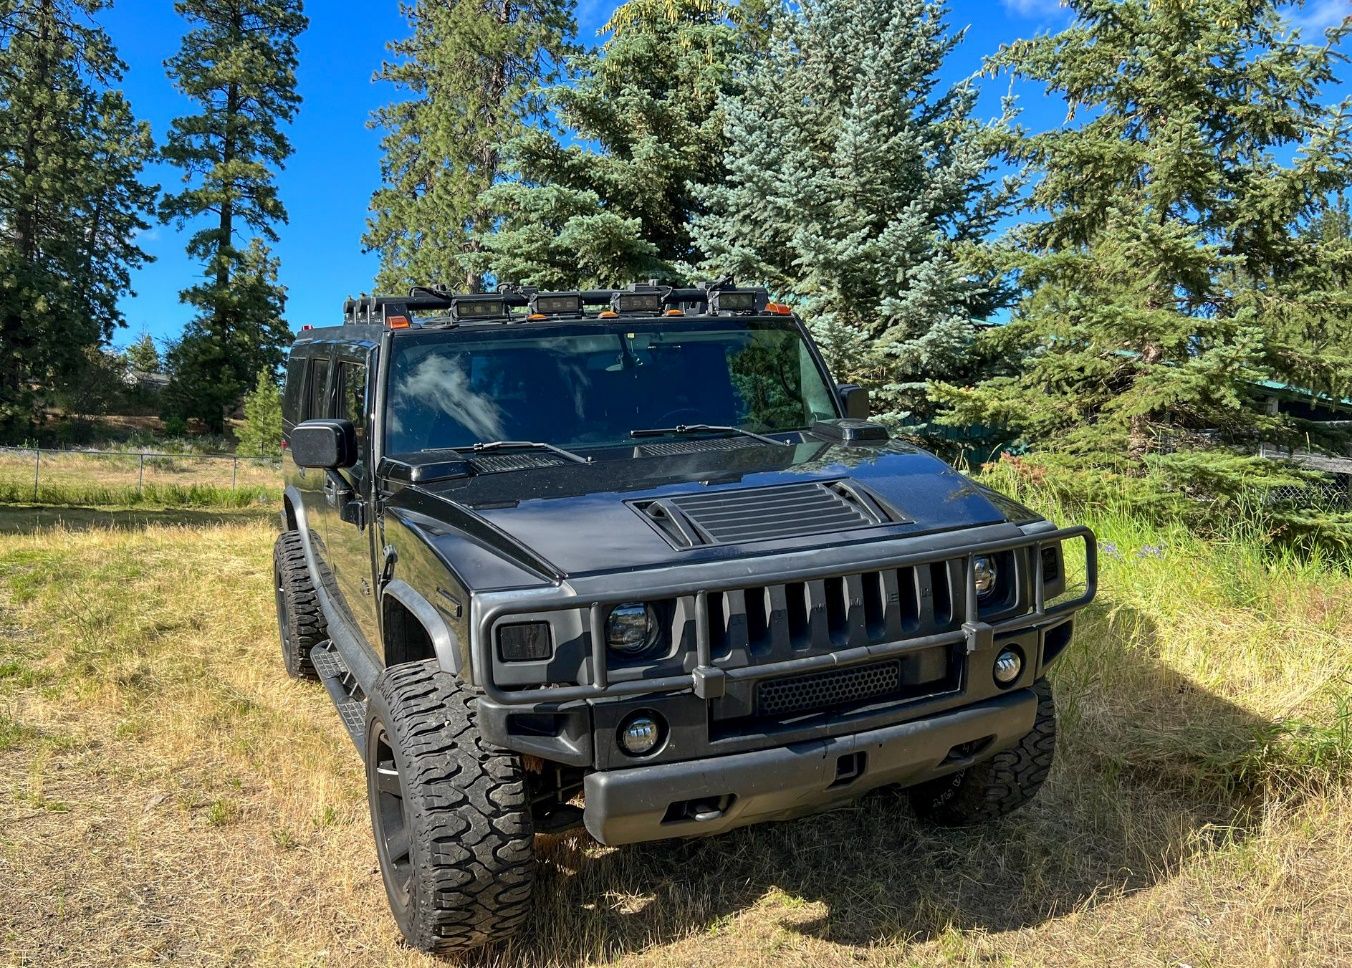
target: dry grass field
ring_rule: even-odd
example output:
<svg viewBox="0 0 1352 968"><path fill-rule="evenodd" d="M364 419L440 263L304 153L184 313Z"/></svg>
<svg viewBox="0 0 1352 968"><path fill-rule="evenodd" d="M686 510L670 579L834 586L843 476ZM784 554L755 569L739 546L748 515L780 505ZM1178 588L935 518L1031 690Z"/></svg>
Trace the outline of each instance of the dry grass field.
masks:
<svg viewBox="0 0 1352 968"><path fill-rule="evenodd" d="M135 452L42 451L36 459L33 450L0 450L0 502L40 501L48 504L69 505L229 506L274 505L280 500L281 474L271 461L224 458L187 453L139 458Z"/></svg>
<svg viewBox="0 0 1352 968"><path fill-rule="evenodd" d="M900 797L883 792L835 813L705 840L608 851L580 838L542 844L539 912L518 944L470 960L484 966L859 966L964 965L1335 966L1352 964L1352 586L1345 565L1264 559L1254 545L1215 544L1112 519L1095 522L1106 542L1102 594L1054 678L1062 712L1058 767L1037 803L994 829L934 832L917 824ZM402 948L385 907L368 826L360 764L321 688L285 679L276 646L270 587L271 518L243 513L54 511L0 508L0 964L57 966L158 964L415 965L435 963Z"/></svg>

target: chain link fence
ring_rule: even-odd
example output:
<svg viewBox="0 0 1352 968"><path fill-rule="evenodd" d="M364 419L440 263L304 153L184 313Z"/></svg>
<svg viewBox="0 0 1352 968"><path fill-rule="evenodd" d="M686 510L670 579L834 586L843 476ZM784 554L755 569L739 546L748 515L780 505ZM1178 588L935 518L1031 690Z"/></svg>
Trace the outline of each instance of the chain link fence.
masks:
<svg viewBox="0 0 1352 968"><path fill-rule="evenodd" d="M132 504L155 502L173 504L220 504L236 506L265 502L280 493L282 485L281 460L273 457L252 458L235 455L0 447L0 501L46 503Z"/></svg>

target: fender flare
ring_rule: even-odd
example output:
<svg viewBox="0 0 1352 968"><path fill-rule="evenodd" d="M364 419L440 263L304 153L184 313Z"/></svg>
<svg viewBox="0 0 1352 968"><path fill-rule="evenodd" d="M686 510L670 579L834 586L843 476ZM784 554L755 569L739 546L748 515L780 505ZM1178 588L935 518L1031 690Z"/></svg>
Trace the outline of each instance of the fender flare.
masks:
<svg viewBox="0 0 1352 968"><path fill-rule="evenodd" d="M461 673L462 659L459 638L446 622L439 611L423 596L404 580L396 578L384 586L381 598L382 612L385 598L392 598L406 608L421 624L431 640L437 661L442 669L456 675Z"/></svg>

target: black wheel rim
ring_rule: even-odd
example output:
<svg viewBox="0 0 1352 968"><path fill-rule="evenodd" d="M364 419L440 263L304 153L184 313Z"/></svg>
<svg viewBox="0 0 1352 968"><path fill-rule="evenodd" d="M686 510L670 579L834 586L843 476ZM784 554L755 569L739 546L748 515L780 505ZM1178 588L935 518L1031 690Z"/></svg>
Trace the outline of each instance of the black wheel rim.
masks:
<svg viewBox="0 0 1352 968"><path fill-rule="evenodd" d="M412 888L411 831L408 820L403 789L396 760L383 725L374 721L371 725L370 788L371 809L379 859L392 903L400 909L408 908Z"/></svg>

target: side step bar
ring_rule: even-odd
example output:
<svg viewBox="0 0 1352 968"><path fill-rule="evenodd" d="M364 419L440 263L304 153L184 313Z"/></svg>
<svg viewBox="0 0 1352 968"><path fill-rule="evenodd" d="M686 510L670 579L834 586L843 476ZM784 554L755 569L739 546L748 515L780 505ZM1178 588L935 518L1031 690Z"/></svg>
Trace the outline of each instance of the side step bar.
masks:
<svg viewBox="0 0 1352 968"><path fill-rule="evenodd" d="M364 753L365 739L366 697L359 683L344 661L331 639L312 647L311 660L339 713L342 721L359 753Z"/></svg>

